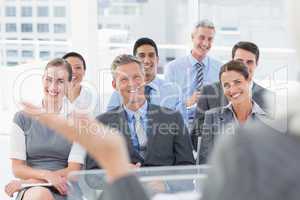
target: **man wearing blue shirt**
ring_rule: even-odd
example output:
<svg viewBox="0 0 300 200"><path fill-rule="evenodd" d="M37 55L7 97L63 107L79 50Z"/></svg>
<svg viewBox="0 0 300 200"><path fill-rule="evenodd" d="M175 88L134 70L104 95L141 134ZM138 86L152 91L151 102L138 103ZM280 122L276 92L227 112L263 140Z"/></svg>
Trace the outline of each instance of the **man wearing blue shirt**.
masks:
<svg viewBox="0 0 300 200"><path fill-rule="evenodd" d="M139 59L133 56L124 54L115 58L112 65L112 69L113 79L112 83L113 87L121 95L123 100L121 105L97 117L98 121L120 131L127 142L127 146L132 164L144 166L164 166L194 164L194 160L192 152L192 147L188 131L185 125L181 114L177 111L155 105L146 100L145 91L144 68ZM88 156L86 162L86 168L91 169L98 168L96 162Z"/></svg>
<svg viewBox="0 0 300 200"><path fill-rule="evenodd" d="M218 81L218 77L220 66L221 68L222 63L214 59L207 55L212 45L214 39L215 33L215 28L212 22L207 20L203 20L198 23L195 27L191 35L193 46L190 54L184 57L179 58L174 60L167 64L165 72L165 79L172 82L176 83L180 88L183 96L183 100L182 100L189 112L188 113L190 119L192 119L194 115L195 105L200 95L199 91L202 86L208 84Z"/></svg>
<svg viewBox="0 0 300 200"><path fill-rule="evenodd" d="M140 59L143 64L145 76L145 82L146 84L145 89L145 93L149 103L169 108L173 110L177 110L182 111L184 108L180 97L181 91L179 87L172 83L159 78L157 75L157 68L159 60L157 45L152 39L148 38L140 38L135 42L133 50L133 55ZM108 103L107 110L111 110L116 107L120 106L122 103L122 98L120 94L116 91L114 91Z"/></svg>

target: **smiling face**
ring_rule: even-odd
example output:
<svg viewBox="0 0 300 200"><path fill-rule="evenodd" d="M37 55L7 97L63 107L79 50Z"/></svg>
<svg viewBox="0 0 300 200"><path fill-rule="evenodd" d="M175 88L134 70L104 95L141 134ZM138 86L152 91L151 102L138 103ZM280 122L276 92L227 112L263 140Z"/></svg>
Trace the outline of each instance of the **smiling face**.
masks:
<svg viewBox="0 0 300 200"><path fill-rule="evenodd" d="M83 78L85 74L84 66L82 60L77 57L75 57L71 56L71 57L66 58L67 62L71 65L72 69L72 83L75 84L80 84L83 79Z"/></svg>
<svg viewBox="0 0 300 200"><path fill-rule="evenodd" d="M221 83L223 87L224 93L224 94L228 100L230 102L234 105L236 105L242 103L246 101L251 101L250 92L249 93L250 82L240 73L232 70L230 71L226 71L222 73L221 78Z"/></svg>
<svg viewBox="0 0 300 200"><path fill-rule="evenodd" d="M53 103L57 103L61 102L67 90L69 82L68 79L68 73L66 69L60 66L49 66L45 72L42 79L43 86L44 100L51 104Z"/></svg>
<svg viewBox="0 0 300 200"><path fill-rule="evenodd" d="M144 74L140 66L136 63L132 62L127 64L121 65L117 67L114 73L114 78L112 82L112 84L113 88L117 90L119 92L123 99L123 104L130 108L130 106L135 104L139 105L143 105L145 101L144 88Z"/></svg>
<svg viewBox="0 0 300 200"><path fill-rule="evenodd" d="M192 34L192 36L193 48L192 53L196 55L196 57L201 57L201 59L203 59L209 51L211 48L215 34L215 30L211 28L204 27L200 27L196 29L195 30Z"/></svg>
<svg viewBox="0 0 300 200"><path fill-rule="evenodd" d="M145 80L147 84L148 83L152 81L155 77L157 72L157 67L159 58L158 57L156 54L154 47L148 44L146 44L137 48L136 52L136 56L140 59L143 64L145 76Z"/></svg>
<svg viewBox="0 0 300 200"><path fill-rule="evenodd" d="M255 54L252 53L252 52L239 48L236 51L234 56L233 59L244 63L248 69L251 81L254 75L255 70L257 66L257 62Z"/></svg>

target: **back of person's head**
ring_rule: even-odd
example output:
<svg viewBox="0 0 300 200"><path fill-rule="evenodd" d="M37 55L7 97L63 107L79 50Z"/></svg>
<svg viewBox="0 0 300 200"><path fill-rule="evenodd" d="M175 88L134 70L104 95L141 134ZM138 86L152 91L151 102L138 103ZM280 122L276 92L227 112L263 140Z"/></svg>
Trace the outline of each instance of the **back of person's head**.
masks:
<svg viewBox="0 0 300 200"><path fill-rule="evenodd" d="M155 50L156 56L158 56L158 49L156 44L152 39L145 37L141 37L143 38L139 38L135 43L133 49L133 54L135 57L137 53L137 49L141 46L144 45L148 45L152 46Z"/></svg>
<svg viewBox="0 0 300 200"><path fill-rule="evenodd" d="M249 77L249 73L248 69L244 63L240 61L232 60L228 62L223 65L222 66L219 73L219 79L221 82L221 77L224 72L230 71L234 71L240 74L241 74L247 81Z"/></svg>
<svg viewBox="0 0 300 200"><path fill-rule="evenodd" d="M136 57L128 54L122 54L118 56L113 60L113 61L111 65L111 72L113 76L114 79L115 77L115 73L118 67L122 65L131 64L129 63L134 63L138 64L140 68L142 73L144 73L144 69L142 64L140 60Z"/></svg>
<svg viewBox="0 0 300 200"><path fill-rule="evenodd" d="M80 59L82 61L84 70L86 70L86 63L82 55L76 52L69 52L67 53L61 58L66 59L70 57L74 57Z"/></svg>
<svg viewBox="0 0 300 200"><path fill-rule="evenodd" d="M71 82L72 78L72 68L70 64L68 62L61 58L56 58L48 62L45 68L45 71L48 71L46 70L52 67L61 67L67 71L68 73L68 81Z"/></svg>
<svg viewBox="0 0 300 200"><path fill-rule="evenodd" d="M257 64L259 60L259 56L260 54L259 49L257 45L251 42L245 41L241 41L237 43L233 46L232 51L232 59L234 59L236 51L238 50L236 49L242 49L250 52L254 54L256 58L256 62Z"/></svg>

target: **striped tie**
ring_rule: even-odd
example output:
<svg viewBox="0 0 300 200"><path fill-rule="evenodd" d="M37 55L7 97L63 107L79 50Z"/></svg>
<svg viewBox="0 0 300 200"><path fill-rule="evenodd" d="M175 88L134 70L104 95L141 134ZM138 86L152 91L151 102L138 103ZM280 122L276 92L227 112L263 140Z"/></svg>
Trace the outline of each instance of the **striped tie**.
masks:
<svg viewBox="0 0 300 200"><path fill-rule="evenodd" d="M199 91L203 85L204 74L203 69L204 71L204 67L203 63L198 63L194 66L196 66L196 73L195 82L196 90L198 90Z"/></svg>
<svg viewBox="0 0 300 200"><path fill-rule="evenodd" d="M147 143L147 138L142 122L141 113L138 111L134 113L134 117L135 121L134 125L135 127L135 131L139 142L140 148L145 147Z"/></svg>

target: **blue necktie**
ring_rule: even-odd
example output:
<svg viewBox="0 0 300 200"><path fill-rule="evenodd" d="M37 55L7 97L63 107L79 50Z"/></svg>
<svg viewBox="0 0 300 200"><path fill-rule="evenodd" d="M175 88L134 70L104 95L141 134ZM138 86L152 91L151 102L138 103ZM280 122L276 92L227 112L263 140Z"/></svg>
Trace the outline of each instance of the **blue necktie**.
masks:
<svg viewBox="0 0 300 200"><path fill-rule="evenodd" d="M145 87L144 93L146 98L149 104L150 102L151 98L150 100L150 95L152 88L151 86L147 85Z"/></svg>

